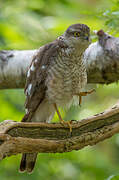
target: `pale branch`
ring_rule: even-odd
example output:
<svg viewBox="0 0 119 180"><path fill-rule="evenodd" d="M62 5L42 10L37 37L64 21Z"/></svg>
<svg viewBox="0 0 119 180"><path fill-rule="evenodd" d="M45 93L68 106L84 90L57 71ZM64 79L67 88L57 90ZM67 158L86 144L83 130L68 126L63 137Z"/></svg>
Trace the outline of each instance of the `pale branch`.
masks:
<svg viewBox="0 0 119 180"><path fill-rule="evenodd" d="M84 55L84 60L86 65L88 76L88 83L99 83L106 84L118 81L119 79L119 38L116 38L108 35L103 32L103 34L99 33L98 32L98 36L99 40L96 42L91 44L85 52ZM38 50L24 50L22 51L15 50L11 51L0 51L0 89L11 88L24 88L26 78L26 74L30 63L31 63L32 57L36 54Z"/></svg>
<svg viewBox="0 0 119 180"><path fill-rule="evenodd" d="M24 88L26 79L26 74L29 66L31 62L33 57L37 52L39 50L11 50L5 51L7 50L1 50L0 53L0 89L15 88Z"/></svg>
<svg viewBox="0 0 119 180"><path fill-rule="evenodd" d="M1 160L6 157L20 153L29 153L33 152L46 153L54 153L59 152L57 153L69 152L73 150L78 150L83 148L86 146L91 145L91 146L110 137L119 132L119 103L117 103L117 104L108 110L105 111L101 113L80 121L72 121L72 126L73 130L70 134L69 127L65 127L60 124L50 123L27 123L10 121L5 121L0 124L0 158Z"/></svg>

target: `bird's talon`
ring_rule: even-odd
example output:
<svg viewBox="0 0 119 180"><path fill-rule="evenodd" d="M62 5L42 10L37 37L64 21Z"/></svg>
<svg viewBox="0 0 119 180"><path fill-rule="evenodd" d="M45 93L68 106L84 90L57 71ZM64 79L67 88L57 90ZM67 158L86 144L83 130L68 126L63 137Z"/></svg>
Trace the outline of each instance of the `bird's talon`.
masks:
<svg viewBox="0 0 119 180"><path fill-rule="evenodd" d="M81 108L81 103L79 101L79 105Z"/></svg>
<svg viewBox="0 0 119 180"><path fill-rule="evenodd" d="M63 124L64 126L65 122L63 119L61 122L60 120L61 124Z"/></svg>
<svg viewBox="0 0 119 180"><path fill-rule="evenodd" d="M84 92L81 92L78 94L79 98L79 105L81 108L82 96L87 96L87 95L92 93L97 91L94 89Z"/></svg>
<svg viewBox="0 0 119 180"><path fill-rule="evenodd" d="M73 121L69 121L65 122L64 120L60 122L62 123L61 124L65 126L66 125L68 125L70 130L70 134L72 131L72 124L71 126L72 122Z"/></svg>
<svg viewBox="0 0 119 180"><path fill-rule="evenodd" d="M69 121L66 123L68 124L70 129L70 133L72 133L72 123L73 122Z"/></svg>

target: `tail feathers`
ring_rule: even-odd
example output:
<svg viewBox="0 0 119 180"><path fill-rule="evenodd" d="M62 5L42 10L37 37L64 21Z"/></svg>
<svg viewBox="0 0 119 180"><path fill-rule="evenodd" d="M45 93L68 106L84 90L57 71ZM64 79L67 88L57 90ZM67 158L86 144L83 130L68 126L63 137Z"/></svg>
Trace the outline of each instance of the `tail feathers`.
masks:
<svg viewBox="0 0 119 180"><path fill-rule="evenodd" d="M26 113L22 120L22 122L49 122L52 118L55 112L54 106L50 104L47 100L48 99L44 99L35 112L30 111ZM35 164L37 156L37 153L24 153L22 156L20 167L20 172L28 171L26 172L31 173L33 171Z"/></svg>
<svg viewBox="0 0 119 180"><path fill-rule="evenodd" d="M34 168L37 156L37 153L26 153L28 154L23 154L22 157L20 167L20 172L24 172L27 171L28 173L32 173L32 172Z"/></svg>

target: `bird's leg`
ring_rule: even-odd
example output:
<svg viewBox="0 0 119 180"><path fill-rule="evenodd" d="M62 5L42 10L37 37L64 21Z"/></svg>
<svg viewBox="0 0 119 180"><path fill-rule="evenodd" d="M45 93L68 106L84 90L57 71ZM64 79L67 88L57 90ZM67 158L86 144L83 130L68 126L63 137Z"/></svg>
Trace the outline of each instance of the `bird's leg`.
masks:
<svg viewBox="0 0 119 180"><path fill-rule="evenodd" d="M60 121L63 125L68 124L69 128L70 128L70 132L72 132L72 124L71 126L72 122L73 121L69 121L65 122L62 118L58 109L56 103L54 103L54 106Z"/></svg>
<svg viewBox="0 0 119 180"><path fill-rule="evenodd" d="M87 95L92 93L95 92L95 89L90 90L85 92L81 92L78 94L79 98L79 105L81 105L82 100L82 96L87 96Z"/></svg>
<svg viewBox="0 0 119 180"><path fill-rule="evenodd" d="M58 116L61 123L64 123L64 121L61 116L56 104L55 102L54 105L54 106Z"/></svg>

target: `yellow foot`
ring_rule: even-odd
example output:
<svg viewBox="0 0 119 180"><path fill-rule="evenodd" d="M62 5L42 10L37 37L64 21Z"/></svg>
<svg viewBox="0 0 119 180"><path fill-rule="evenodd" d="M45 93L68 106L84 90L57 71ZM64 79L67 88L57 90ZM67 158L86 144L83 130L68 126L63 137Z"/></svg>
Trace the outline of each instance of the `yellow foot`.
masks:
<svg viewBox="0 0 119 180"><path fill-rule="evenodd" d="M66 125L68 125L70 130L70 134L72 131L72 121L66 121L62 120L61 123L62 124L65 126Z"/></svg>
<svg viewBox="0 0 119 180"><path fill-rule="evenodd" d="M95 89L92 89L92 90L84 92L81 92L78 94L79 98L79 105L81 105L82 101L82 96L87 96L87 95L92 93L95 92Z"/></svg>

